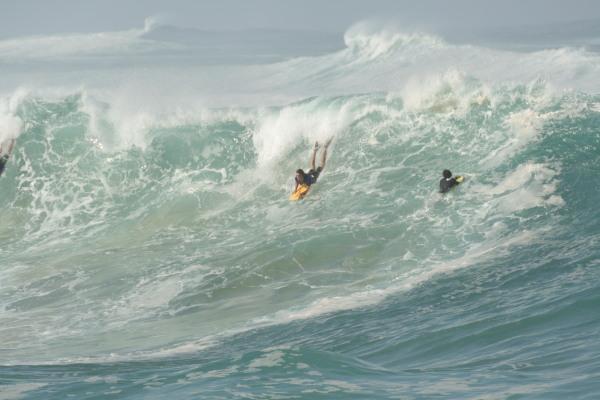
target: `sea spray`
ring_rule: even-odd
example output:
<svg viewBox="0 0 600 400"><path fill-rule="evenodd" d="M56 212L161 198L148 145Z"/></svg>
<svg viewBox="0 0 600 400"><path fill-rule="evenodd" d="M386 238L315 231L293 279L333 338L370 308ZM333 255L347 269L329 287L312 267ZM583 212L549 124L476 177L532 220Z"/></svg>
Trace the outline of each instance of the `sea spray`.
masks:
<svg viewBox="0 0 600 400"><path fill-rule="evenodd" d="M22 76L9 61L9 76L21 90L9 90L0 104L3 135L17 137L17 146L0 181L0 307L0 379L17 396L63 398L68 394L143 397L202 395L207 398L255 397L299 393L301 397L338 395L342 398L432 397L441 393L454 398L525 395L556 399L556 393L595 393L597 384L580 373L593 376L597 303L597 206L598 130L597 55L584 50L562 49L522 54L450 44L427 35L365 31L361 28L347 34L348 47L325 55L297 58L264 65L178 65L177 51L167 65L156 62L165 49L153 46L138 66L108 65L91 72L88 63L105 50L125 58L117 44L81 53L77 85L47 65L32 88L19 82ZM334 136L324 173L303 202L287 202L294 170L307 167L312 144ZM443 168L465 176L467 181L445 196L436 192ZM62 51L51 57L58 65L73 60Z"/></svg>

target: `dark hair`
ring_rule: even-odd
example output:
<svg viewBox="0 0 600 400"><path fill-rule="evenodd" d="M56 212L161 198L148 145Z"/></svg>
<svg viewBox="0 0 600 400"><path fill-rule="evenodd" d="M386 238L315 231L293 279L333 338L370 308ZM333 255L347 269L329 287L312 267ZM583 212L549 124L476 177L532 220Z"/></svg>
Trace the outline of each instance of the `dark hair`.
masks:
<svg viewBox="0 0 600 400"><path fill-rule="evenodd" d="M298 174L301 174L303 177L305 174L303 170L303 169L300 169L296 170L297 175Z"/></svg>
<svg viewBox="0 0 600 400"><path fill-rule="evenodd" d="M451 171L447 169L446 168L443 172L443 176L444 178L449 179L452 175Z"/></svg>

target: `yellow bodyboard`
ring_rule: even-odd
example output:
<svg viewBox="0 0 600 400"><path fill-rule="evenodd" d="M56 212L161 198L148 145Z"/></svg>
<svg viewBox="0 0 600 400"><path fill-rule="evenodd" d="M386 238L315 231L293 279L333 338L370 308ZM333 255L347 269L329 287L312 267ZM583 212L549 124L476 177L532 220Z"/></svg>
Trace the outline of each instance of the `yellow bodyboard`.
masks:
<svg viewBox="0 0 600 400"><path fill-rule="evenodd" d="M464 181L464 177L459 175L460 176L456 176L455 179L457 183L462 183Z"/></svg>
<svg viewBox="0 0 600 400"><path fill-rule="evenodd" d="M290 195L289 200L295 201L303 199L304 197L308 192L310 187L305 184L303 184L298 186L297 190L296 190Z"/></svg>

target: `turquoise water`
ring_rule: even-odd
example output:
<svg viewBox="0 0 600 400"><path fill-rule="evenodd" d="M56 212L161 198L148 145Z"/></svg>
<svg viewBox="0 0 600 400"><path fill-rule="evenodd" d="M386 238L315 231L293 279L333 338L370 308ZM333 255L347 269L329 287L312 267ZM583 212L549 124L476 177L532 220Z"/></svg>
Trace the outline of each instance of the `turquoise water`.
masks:
<svg viewBox="0 0 600 400"><path fill-rule="evenodd" d="M17 61L6 62L17 85L1 101L3 132L17 135L17 147L0 182L0 386L1 399L183 398L430 399L593 399L600 393L599 320L599 218L600 110L597 75L600 61L595 53L570 49L520 53L446 44L439 38L386 32L361 34L348 32L344 49L319 56L290 59L275 63L216 67L199 63L195 67L156 66L145 52L144 67L105 66L101 71L87 66L96 55L85 54L73 88L65 84L67 76L39 63L70 62L73 55L66 50L52 59L32 62L40 71L34 88L20 84ZM313 141L334 137L324 173L303 202L288 202L295 169L307 167ZM436 192L443 168L466 176L466 182L445 197Z"/></svg>

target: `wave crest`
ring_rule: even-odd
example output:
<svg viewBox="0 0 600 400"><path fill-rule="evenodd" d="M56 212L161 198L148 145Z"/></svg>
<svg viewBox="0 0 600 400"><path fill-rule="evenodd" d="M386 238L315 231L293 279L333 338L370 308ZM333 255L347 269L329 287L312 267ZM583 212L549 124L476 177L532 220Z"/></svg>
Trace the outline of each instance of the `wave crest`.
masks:
<svg viewBox="0 0 600 400"><path fill-rule="evenodd" d="M405 33L393 27L381 27L376 24L367 22L363 22L355 25L348 29L344 35L344 41L347 48L370 59L381 57L394 51L400 49L413 50L420 47L425 48L437 48L443 46L444 42L441 38L431 35L416 32L412 33Z"/></svg>

